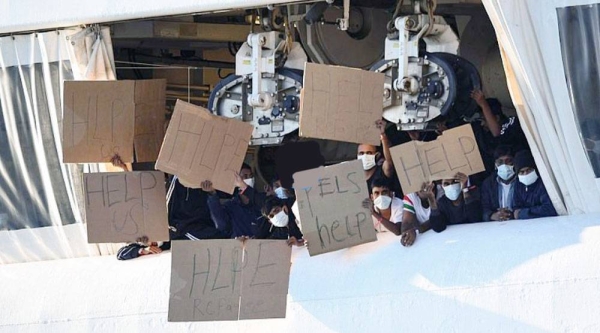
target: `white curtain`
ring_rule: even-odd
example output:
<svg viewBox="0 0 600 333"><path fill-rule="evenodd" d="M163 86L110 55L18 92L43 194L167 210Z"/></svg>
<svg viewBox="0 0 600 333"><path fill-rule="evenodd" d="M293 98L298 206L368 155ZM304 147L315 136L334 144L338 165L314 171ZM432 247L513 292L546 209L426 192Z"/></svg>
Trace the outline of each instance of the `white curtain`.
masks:
<svg viewBox="0 0 600 333"><path fill-rule="evenodd" d="M61 146L62 94L63 81L71 79L115 79L114 63L108 28L90 28L86 29L72 29L0 38L0 263L9 263L108 254L113 254L120 244L87 244L81 178L83 166L61 163L62 150Z"/></svg>
<svg viewBox="0 0 600 333"><path fill-rule="evenodd" d="M579 134L575 115L568 101L568 94L561 54L556 15L556 3L566 1L549 1L542 4L538 1L516 0L483 0L485 8L494 26L500 47L510 92L523 128L529 142L541 176L557 211L560 215L587 213L600 211L598 203L600 196L591 167Z"/></svg>

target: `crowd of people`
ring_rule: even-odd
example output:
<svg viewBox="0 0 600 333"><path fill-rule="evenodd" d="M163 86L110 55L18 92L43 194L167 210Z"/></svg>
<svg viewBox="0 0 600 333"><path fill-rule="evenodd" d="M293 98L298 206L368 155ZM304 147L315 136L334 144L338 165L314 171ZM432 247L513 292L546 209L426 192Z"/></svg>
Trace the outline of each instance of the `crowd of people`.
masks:
<svg viewBox="0 0 600 333"><path fill-rule="evenodd" d="M401 244L405 246L413 245L419 234L432 230L442 232L450 225L490 221L502 221L553 216L557 215L539 174L517 117L505 117L500 104L496 99L486 99L482 92L478 90L471 95L481 109L481 118L471 123L486 170L480 174L468 176L458 172L453 178L439 180L423 184L419 192L403 194L390 153L391 141L387 136L383 119L377 122L381 137L381 148L363 143L357 147L357 159L361 159L369 195L363 202L363 207L370 210L374 228L379 232L390 232L399 236ZM210 180L203 181L198 188L186 188L174 176L167 194L168 216L171 240L227 239L231 238L286 239L289 245L301 246L305 244L297 216L298 212L293 189L282 187L280 179L276 175L262 191L256 190L254 172L248 164L243 164L239 173L235 175L235 191L231 197L215 189ZM120 250L117 256L122 260L131 259L143 255L157 253L169 248L169 242L159 243L151 242L147 239L140 239L135 243L129 244ZM408 132L411 140L433 140L446 129L465 124L447 124L440 122L437 133L427 132Z"/></svg>

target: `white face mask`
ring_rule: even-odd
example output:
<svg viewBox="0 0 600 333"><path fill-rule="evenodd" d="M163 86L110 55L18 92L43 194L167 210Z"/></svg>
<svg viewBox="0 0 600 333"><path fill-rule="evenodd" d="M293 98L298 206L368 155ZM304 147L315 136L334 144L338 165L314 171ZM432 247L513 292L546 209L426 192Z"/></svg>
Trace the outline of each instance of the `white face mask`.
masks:
<svg viewBox="0 0 600 333"><path fill-rule="evenodd" d="M392 200L393 199L389 196L385 195L379 195L374 201L374 205L380 210L384 210L389 208L391 204Z"/></svg>
<svg viewBox="0 0 600 333"><path fill-rule="evenodd" d="M281 211L271 218L270 217L270 221L274 226L279 227L285 227L287 226L289 221L288 216L282 209Z"/></svg>
<svg viewBox="0 0 600 333"><path fill-rule="evenodd" d="M458 199L460 195L461 191L461 184L459 183L456 183L443 187L445 195L447 198L453 201Z"/></svg>
<svg viewBox="0 0 600 333"><path fill-rule="evenodd" d="M250 179L245 179L243 180L245 184L246 184L251 187L254 188L255 180L254 178L248 178Z"/></svg>
<svg viewBox="0 0 600 333"><path fill-rule="evenodd" d="M538 178L538 176L535 170L534 170L529 173L530 174L524 175L518 175L519 181L526 186L528 186L536 182Z"/></svg>
<svg viewBox="0 0 600 333"><path fill-rule="evenodd" d="M278 197L278 198L283 200L288 198L286 194L286 192L284 188L282 187L277 187L274 191L276 196Z"/></svg>
<svg viewBox="0 0 600 333"><path fill-rule="evenodd" d="M359 155L357 158L362 161L364 171L365 170L369 170L376 166L375 155L369 155L365 154L363 155Z"/></svg>
<svg viewBox="0 0 600 333"><path fill-rule="evenodd" d="M515 174L514 170L514 166L511 166L504 164L497 167L497 174L501 179L506 181L507 180L511 179Z"/></svg>

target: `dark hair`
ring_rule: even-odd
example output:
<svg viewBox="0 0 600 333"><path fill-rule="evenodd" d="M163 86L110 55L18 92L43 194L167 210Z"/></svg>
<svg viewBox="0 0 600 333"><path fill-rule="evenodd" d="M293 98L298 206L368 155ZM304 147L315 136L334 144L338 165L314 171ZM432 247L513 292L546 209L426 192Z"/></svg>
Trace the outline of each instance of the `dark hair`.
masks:
<svg viewBox="0 0 600 333"><path fill-rule="evenodd" d="M285 205L284 202L280 199L276 197L272 196L271 196L269 197L268 197L263 205L262 210L262 214L266 217L268 218L268 216L273 208L276 207L282 207L282 209Z"/></svg>
<svg viewBox="0 0 600 333"><path fill-rule="evenodd" d="M495 160L501 157L502 156L508 155L514 157L514 153L513 148L509 145L500 145L495 148L493 156Z"/></svg>
<svg viewBox="0 0 600 333"><path fill-rule="evenodd" d="M387 188L389 191L391 188L390 182L385 178L383 177L377 177L379 178L375 178L371 183L371 189L377 187L383 188Z"/></svg>
<svg viewBox="0 0 600 333"><path fill-rule="evenodd" d="M243 163L241 167L240 171L244 169L248 169L248 170L252 171L252 169L250 165L246 163Z"/></svg>
<svg viewBox="0 0 600 333"><path fill-rule="evenodd" d="M270 183L271 187L276 181L281 181L281 176L280 178L279 174L275 173L271 179Z"/></svg>
<svg viewBox="0 0 600 333"><path fill-rule="evenodd" d="M522 150L518 152L517 152L514 157L513 159L515 167L515 171L517 172L523 168L526 167L530 167L536 169L535 161L530 151L528 150Z"/></svg>

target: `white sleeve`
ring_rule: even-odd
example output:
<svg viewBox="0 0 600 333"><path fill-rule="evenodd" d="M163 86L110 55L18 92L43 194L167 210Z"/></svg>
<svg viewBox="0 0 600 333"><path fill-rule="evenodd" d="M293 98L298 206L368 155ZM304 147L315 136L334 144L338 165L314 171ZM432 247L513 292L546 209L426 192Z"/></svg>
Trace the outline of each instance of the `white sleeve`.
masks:
<svg viewBox="0 0 600 333"><path fill-rule="evenodd" d="M402 200L398 198L394 198L391 205L392 211L390 219L390 222L398 223L402 222L403 212L403 200Z"/></svg>

